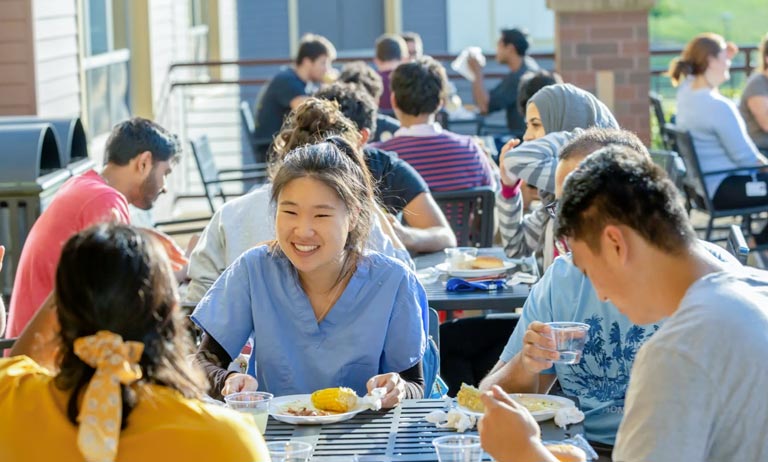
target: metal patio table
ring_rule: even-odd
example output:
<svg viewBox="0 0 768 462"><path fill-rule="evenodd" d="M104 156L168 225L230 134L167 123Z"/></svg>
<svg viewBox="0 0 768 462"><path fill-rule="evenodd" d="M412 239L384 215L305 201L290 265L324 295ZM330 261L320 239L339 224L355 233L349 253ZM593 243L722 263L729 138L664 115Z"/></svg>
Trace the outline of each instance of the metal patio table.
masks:
<svg viewBox="0 0 768 462"><path fill-rule="evenodd" d="M497 290L465 292L450 292L445 289L445 283L449 276L443 273L435 283L423 284L428 298L429 306L439 311L468 310L493 310L499 312L513 312L518 308L523 306L530 292L530 287L526 284L522 284ZM414 258L415 265L417 270L433 267L445 260L445 252L437 252L429 254L421 255ZM491 255L501 258L505 258L502 247L479 249L478 255Z"/></svg>
<svg viewBox="0 0 768 462"><path fill-rule="evenodd" d="M347 421L334 424L305 426L284 424L270 417L265 434L266 441L283 441L290 440L303 441L313 445L312 461L325 462L347 462L353 460L353 455L357 454L359 462L423 462L438 461L432 442L435 438L453 433L451 429L440 429L423 419L430 412L436 410L447 410L451 399L406 400L396 408L384 411L365 411ZM552 419L540 423L543 440L561 440L584 432L581 424L571 425L565 430L555 426ZM464 434L477 434L476 428ZM493 460L485 453L483 461Z"/></svg>

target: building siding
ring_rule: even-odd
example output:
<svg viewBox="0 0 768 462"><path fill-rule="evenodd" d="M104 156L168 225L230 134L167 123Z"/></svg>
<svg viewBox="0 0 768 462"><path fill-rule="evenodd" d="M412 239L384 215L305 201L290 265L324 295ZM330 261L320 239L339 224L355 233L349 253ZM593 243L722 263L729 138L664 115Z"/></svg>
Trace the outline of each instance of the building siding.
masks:
<svg viewBox="0 0 768 462"><path fill-rule="evenodd" d="M423 41L425 53L437 54L446 52L448 48L448 41L447 24L448 24L446 0L409 0L402 2L402 25L403 31L413 31L418 32L421 36Z"/></svg>
<svg viewBox="0 0 768 462"><path fill-rule="evenodd" d="M79 116L81 111L80 102L80 63L78 52L77 0L34 0L32 4L34 31L34 60L36 67L35 81L37 98L36 107L37 114L44 117L56 117Z"/></svg>
<svg viewBox="0 0 768 462"><path fill-rule="evenodd" d="M2 14L0 18L0 76L0 115L34 115L36 111L34 44L32 21L32 0L6 0L2 2Z"/></svg>

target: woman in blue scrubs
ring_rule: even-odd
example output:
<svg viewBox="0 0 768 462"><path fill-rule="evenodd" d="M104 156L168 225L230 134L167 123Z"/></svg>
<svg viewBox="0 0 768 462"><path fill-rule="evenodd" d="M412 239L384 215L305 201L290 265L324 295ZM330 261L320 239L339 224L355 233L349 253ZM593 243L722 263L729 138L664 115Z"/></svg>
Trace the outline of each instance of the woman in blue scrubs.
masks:
<svg viewBox="0 0 768 462"><path fill-rule="evenodd" d="M285 155L272 178L272 201L275 208L276 241L247 251L223 273L199 304L191 318L205 331L197 357L207 371L214 396L257 389L280 395L307 393L323 388L345 386L362 395L376 387L387 387L384 407L395 407L403 398L420 398L423 394L423 377L421 365L426 339L423 315L428 308L425 292L413 273L399 261L363 249L376 208L370 176L360 152L337 136L324 143L300 147ZM250 337L254 343L247 374L231 373L224 368L238 355Z"/></svg>

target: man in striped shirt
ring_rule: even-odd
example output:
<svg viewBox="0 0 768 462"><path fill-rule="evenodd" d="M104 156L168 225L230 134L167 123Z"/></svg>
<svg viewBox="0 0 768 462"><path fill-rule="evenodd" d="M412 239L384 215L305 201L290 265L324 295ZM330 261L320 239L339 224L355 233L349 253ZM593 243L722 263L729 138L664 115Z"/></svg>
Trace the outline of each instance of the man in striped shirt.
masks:
<svg viewBox="0 0 768 462"><path fill-rule="evenodd" d="M445 130L435 122L435 116L442 104L447 84L447 79L444 68L432 58L422 57L412 62L400 64L391 75L392 107L402 126L390 140L373 145L383 150L396 152L400 158L412 165L425 180L432 191L462 190L480 186L491 186L496 190L498 183L497 177L486 154L470 136L461 135Z"/></svg>

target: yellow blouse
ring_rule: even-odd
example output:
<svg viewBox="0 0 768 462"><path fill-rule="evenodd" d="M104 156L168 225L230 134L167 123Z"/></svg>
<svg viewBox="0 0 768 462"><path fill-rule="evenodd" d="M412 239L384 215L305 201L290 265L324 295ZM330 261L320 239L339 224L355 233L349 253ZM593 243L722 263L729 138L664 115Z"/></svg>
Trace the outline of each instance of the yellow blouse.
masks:
<svg viewBox="0 0 768 462"><path fill-rule="evenodd" d="M121 431L116 461L167 462L171 461L200 462L220 461L235 462L267 462L269 458L264 441L250 416L185 398L175 391L161 386L149 385L140 393L138 403L129 416L127 428ZM83 457L76 446L77 427L68 420L66 410L68 394L55 387L52 374L25 356L0 359L0 461L53 460L64 462L82 462Z"/></svg>

